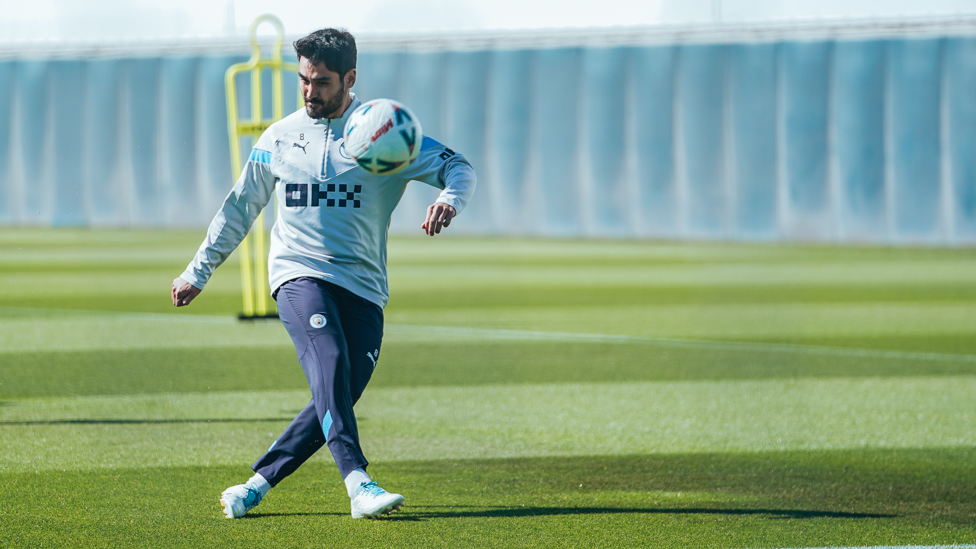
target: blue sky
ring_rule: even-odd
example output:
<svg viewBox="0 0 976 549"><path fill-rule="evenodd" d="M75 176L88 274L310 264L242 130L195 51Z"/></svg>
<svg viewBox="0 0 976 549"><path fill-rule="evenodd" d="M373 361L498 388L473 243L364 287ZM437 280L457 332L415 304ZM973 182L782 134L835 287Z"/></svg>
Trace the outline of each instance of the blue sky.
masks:
<svg viewBox="0 0 976 549"><path fill-rule="evenodd" d="M270 11L282 19L289 34L301 33L325 26L344 26L354 32L415 31L456 31L484 29L583 27L621 25L711 23L718 14L724 22L761 21L792 19L976 14L976 0L757 0L514 0L358 0L354 2L268 2L264 0L95 0L0 0L0 42L43 41L56 40L110 42L121 39L149 39L196 36L223 36L234 32L241 34L256 16Z"/></svg>

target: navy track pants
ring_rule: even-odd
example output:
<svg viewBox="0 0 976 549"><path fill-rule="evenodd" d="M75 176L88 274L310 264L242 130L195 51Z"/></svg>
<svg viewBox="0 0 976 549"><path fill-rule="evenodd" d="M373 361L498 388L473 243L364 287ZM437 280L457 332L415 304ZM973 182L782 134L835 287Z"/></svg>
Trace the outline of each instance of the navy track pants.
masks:
<svg viewBox="0 0 976 549"><path fill-rule="evenodd" d="M343 477L360 467L369 465L361 450L358 430L353 408L369 382L377 361L383 333L383 312L381 307L338 286L322 280L304 277L285 282L276 293L279 315L293 341L312 393L312 401L296 417L272 446L251 468L274 486L293 472L323 445L327 444Z"/></svg>

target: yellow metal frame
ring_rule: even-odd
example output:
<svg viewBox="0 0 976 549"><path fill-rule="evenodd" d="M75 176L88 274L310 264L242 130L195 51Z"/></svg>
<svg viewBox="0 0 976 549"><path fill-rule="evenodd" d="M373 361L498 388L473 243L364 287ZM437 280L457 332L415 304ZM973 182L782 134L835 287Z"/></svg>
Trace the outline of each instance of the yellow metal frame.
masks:
<svg viewBox="0 0 976 549"><path fill-rule="evenodd" d="M269 126L283 117L282 71L297 73L299 68L298 64L285 62L281 59L281 48L284 37L284 28L280 19L273 15L265 14L252 21L249 31L252 53L251 58L246 62L233 65L225 72L225 83L227 99L228 127L230 143L231 165L235 178L243 171L239 140L243 137L251 137L254 144ZM268 288L265 243L264 217L263 212L256 219L253 229L253 258L251 236L246 236L240 246L244 310L243 317L268 316ZM251 79L251 117L247 119L238 119L236 75L250 71ZM262 58L255 31L262 22L269 22L276 28L277 35L270 57ZM272 81L272 111L270 119L264 118L262 110L262 72L270 68Z"/></svg>

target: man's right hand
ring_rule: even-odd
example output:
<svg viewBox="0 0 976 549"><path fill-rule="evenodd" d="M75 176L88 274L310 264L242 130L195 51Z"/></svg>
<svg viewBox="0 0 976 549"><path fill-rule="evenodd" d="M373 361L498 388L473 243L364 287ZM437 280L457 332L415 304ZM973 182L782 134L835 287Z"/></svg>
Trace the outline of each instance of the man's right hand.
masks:
<svg viewBox="0 0 976 549"><path fill-rule="evenodd" d="M179 277L173 280L171 295L174 306L180 307L188 305L192 300L202 292L202 290L197 288Z"/></svg>

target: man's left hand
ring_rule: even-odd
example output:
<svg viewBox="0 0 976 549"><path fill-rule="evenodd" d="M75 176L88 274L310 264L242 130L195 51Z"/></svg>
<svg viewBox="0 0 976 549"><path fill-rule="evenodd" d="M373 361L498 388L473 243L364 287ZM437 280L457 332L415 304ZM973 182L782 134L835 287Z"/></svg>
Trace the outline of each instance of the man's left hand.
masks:
<svg viewBox="0 0 976 549"><path fill-rule="evenodd" d="M426 219L421 228L425 230L427 235L432 236L439 233L443 227L448 227L456 212L452 206L439 202L428 207Z"/></svg>

